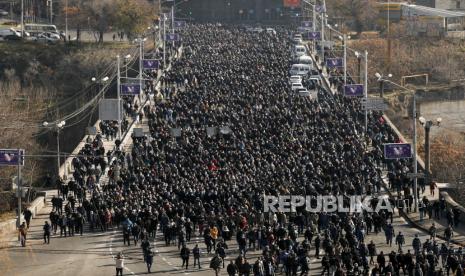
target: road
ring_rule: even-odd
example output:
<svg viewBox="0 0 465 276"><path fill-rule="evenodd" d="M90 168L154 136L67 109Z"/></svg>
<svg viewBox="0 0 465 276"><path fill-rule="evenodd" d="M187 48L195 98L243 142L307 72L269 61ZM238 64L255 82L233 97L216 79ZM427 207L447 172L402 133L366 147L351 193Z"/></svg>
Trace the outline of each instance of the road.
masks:
<svg viewBox="0 0 465 276"><path fill-rule="evenodd" d="M121 231L116 229L106 232L85 233L81 236L62 238L58 235L52 236L50 244L43 244L42 235L42 223L49 218L47 212L51 207L49 203L37 218L32 221L28 243L25 248L19 247L17 242L8 248L0 249L0 265L3 275L35 276L40 275L111 275L114 271L114 256L121 251L126 256L125 275L141 275L147 272L142 256L142 251L139 246L123 246ZM152 271L154 275L214 275L213 271L208 268L212 255L202 254L201 263L202 269L192 268L186 270L180 268L181 262L177 246L164 246L160 232L155 241L155 257ZM428 236L407 224L402 218L396 216L394 220L396 233L401 230L406 238L407 245L411 244L412 237L417 233L423 242ZM396 250L397 246L389 247L385 245L384 233L367 235L366 242L374 241L377 246L378 252L388 253L392 250ZM230 241L226 264L238 255L235 241ZM321 268L320 261L312 256L311 275L317 275ZM205 251L201 236L195 236L188 245L192 249L197 241L204 252ZM254 262L260 253L258 250L247 255L248 262ZM225 269L221 275L226 275ZM412 248L408 245L407 250Z"/></svg>

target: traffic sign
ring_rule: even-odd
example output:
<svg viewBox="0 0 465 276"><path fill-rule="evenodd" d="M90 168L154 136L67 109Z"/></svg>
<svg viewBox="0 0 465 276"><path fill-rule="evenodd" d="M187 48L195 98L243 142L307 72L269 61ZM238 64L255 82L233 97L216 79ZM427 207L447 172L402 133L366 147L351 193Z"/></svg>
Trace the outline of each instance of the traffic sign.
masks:
<svg viewBox="0 0 465 276"><path fill-rule="evenodd" d="M374 110L383 111L388 109L388 105L384 102L384 99L380 98L363 98L361 99L362 109L365 110Z"/></svg>
<svg viewBox="0 0 465 276"><path fill-rule="evenodd" d="M425 178L425 174L423 173L407 173L407 177L410 178Z"/></svg>
<svg viewBox="0 0 465 276"><path fill-rule="evenodd" d="M24 149L0 149L0 166L24 166L24 157L25 153Z"/></svg>

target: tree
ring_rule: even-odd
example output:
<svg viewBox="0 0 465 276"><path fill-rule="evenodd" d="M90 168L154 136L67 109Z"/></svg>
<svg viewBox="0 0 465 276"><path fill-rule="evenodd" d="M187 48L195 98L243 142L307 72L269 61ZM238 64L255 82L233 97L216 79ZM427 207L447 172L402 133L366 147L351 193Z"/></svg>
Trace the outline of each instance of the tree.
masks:
<svg viewBox="0 0 465 276"><path fill-rule="evenodd" d="M378 15L378 11L376 7L376 0L336 0L332 1L327 1L328 11L331 17L340 18L344 21L352 21L354 30L359 34L365 29L366 29L372 25Z"/></svg>
<svg viewBox="0 0 465 276"><path fill-rule="evenodd" d="M143 34L152 23L155 18L155 13L154 6L149 4L146 0L116 0L116 12L114 15L114 27L130 36Z"/></svg>

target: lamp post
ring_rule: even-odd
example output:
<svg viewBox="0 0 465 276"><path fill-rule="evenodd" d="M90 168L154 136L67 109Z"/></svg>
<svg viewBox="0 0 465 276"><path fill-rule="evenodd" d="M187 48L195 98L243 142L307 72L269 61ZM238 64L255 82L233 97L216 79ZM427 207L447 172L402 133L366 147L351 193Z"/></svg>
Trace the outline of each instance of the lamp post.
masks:
<svg viewBox="0 0 465 276"><path fill-rule="evenodd" d="M378 80L380 87L380 98L383 98L384 96L384 82L385 82L384 78L392 78L392 74L388 74L387 76L384 76L379 73L375 73L375 75L378 79Z"/></svg>
<svg viewBox="0 0 465 276"><path fill-rule="evenodd" d="M43 124L44 127L48 127L55 128L57 132L57 141L56 139L57 145L57 179L61 178L60 177L60 132L63 127L64 129L64 127L66 123L65 121L56 122L51 124L51 123L45 121Z"/></svg>
<svg viewBox="0 0 465 276"><path fill-rule="evenodd" d="M129 54L124 57L125 69L125 77L128 78L128 70L129 60L131 57L131 55Z"/></svg>
<svg viewBox="0 0 465 276"><path fill-rule="evenodd" d="M435 125L439 126L442 121L442 118L438 117L434 123L432 120L428 120L421 116L419 119L420 125L424 126L425 132L425 143L424 147L425 153L425 177L426 183L427 185L430 181L430 133L431 127Z"/></svg>
<svg viewBox="0 0 465 276"><path fill-rule="evenodd" d="M120 140L122 137L121 131L122 127L121 108L121 81L120 62L120 56L118 55L116 56L117 62L117 91L118 109L117 113L118 121L118 131L117 135ZM127 69L126 72L127 74Z"/></svg>
<svg viewBox="0 0 465 276"><path fill-rule="evenodd" d="M361 63L362 55L357 51L355 51L355 55L357 59L358 62L357 67L357 74L359 81L360 84L362 80L361 71Z"/></svg>
<svg viewBox="0 0 465 276"><path fill-rule="evenodd" d="M378 72L375 76L379 76L378 81L382 80L384 82L388 82L396 86L409 92L412 92L413 96L413 106L412 110L413 124L413 140L412 144L413 148L413 160L414 178L413 176L414 182L414 211L416 212L418 209L418 177L417 150L416 146L417 142L417 134L416 121L417 117L416 106L416 91L411 90L388 79L383 78Z"/></svg>
<svg viewBox="0 0 465 276"><path fill-rule="evenodd" d="M341 35L343 36L339 36L339 38L343 43L344 62L344 84L347 84L347 39L350 39L350 36L348 36L345 34Z"/></svg>
<svg viewBox="0 0 465 276"><path fill-rule="evenodd" d="M109 77L106 76L100 80L99 79L98 81L96 77L93 77L91 78L92 82L97 83L95 84L101 85L105 83L109 80ZM103 97L104 99L105 95L103 92Z"/></svg>

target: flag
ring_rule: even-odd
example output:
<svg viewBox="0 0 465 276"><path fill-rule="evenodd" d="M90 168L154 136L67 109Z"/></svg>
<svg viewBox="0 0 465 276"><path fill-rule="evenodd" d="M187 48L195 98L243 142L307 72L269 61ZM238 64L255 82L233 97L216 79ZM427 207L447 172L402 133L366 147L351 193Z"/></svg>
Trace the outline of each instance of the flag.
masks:
<svg viewBox="0 0 465 276"><path fill-rule="evenodd" d="M363 97L364 95L364 86L361 84L352 84L350 85L345 85L344 88L344 95L348 97Z"/></svg>
<svg viewBox="0 0 465 276"><path fill-rule="evenodd" d="M158 69L159 67L159 62L158 60L150 59L144 59L143 62L143 68L146 69Z"/></svg>
<svg viewBox="0 0 465 276"><path fill-rule="evenodd" d="M344 62L342 58L330 58L326 60L326 66L329 68L343 67L344 66Z"/></svg>

